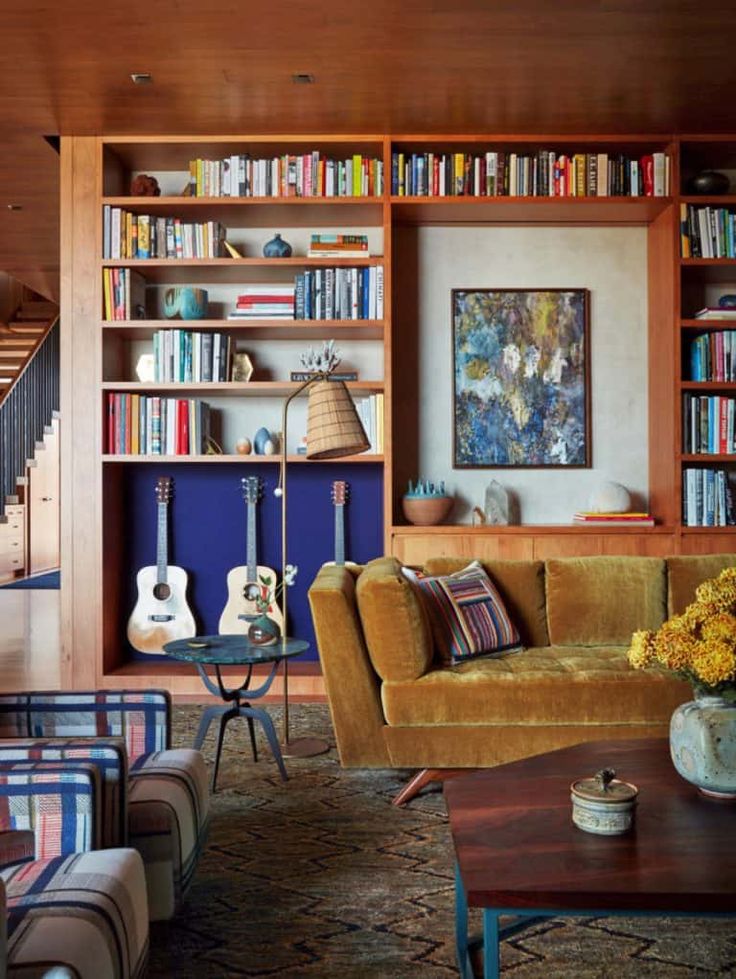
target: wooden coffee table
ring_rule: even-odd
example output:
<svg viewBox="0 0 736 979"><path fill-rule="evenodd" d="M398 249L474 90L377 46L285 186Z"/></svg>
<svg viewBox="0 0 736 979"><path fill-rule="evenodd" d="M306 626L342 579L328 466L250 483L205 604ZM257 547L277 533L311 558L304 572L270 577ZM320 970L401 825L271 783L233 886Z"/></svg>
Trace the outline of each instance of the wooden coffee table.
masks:
<svg viewBox="0 0 736 979"><path fill-rule="evenodd" d="M468 907L483 908L484 978L499 977L499 942L542 918L563 916L639 914L707 916L736 914L736 804L708 799L679 777L673 768L666 738L630 741L602 741L574 746L448 781L444 789L457 860L456 883L456 942L461 977L472 977L467 921ZM640 791L634 830L623 836L597 836L578 829L571 820L570 784L578 778L590 775L605 767L613 767L620 778L638 785ZM514 920L500 928L499 917L511 915Z"/></svg>

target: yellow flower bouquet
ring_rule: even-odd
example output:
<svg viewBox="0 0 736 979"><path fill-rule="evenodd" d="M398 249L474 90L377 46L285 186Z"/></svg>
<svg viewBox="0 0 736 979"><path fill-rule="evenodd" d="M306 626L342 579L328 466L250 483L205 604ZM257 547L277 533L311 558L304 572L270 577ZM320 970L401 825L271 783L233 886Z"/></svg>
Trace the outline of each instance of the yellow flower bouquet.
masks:
<svg viewBox="0 0 736 979"><path fill-rule="evenodd" d="M628 656L629 661L634 668L640 669L659 665L690 681L698 693L716 695L736 702L736 568L727 568L716 578L702 583L696 590L696 600L680 615L673 616L656 631L638 631L633 634Z"/></svg>

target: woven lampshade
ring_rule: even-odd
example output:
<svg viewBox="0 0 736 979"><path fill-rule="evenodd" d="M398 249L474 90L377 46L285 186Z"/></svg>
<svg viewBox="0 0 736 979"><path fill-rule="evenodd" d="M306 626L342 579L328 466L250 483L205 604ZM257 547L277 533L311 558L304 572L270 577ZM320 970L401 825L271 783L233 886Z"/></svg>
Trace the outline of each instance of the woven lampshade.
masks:
<svg viewBox="0 0 736 979"><path fill-rule="evenodd" d="M314 459L337 458L362 452L369 448L370 444L356 412L352 399L343 381L324 381L315 382L309 390L307 432L307 458Z"/></svg>

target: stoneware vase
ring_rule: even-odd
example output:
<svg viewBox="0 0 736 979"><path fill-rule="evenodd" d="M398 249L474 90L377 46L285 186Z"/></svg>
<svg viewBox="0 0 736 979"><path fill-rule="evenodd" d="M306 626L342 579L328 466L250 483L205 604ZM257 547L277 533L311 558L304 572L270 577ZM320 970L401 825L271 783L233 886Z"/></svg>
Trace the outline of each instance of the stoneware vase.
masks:
<svg viewBox="0 0 736 979"><path fill-rule="evenodd" d="M168 288L164 294L164 314L167 319L194 320L202 319L206 316L208 296L207 290L194 287L185 286Z"/></svg>
<svg viewBox="0 0 736 979"><path fill-rule="evenodd" d="M697 786L703 794L717 798L736 800L736 703L721 696L703 692L695 689L695 700L680 705L673 713L670 726L670 751L675 768L682 777Z"/></svg>
<svg viewBox="0 0 736 979"><path fill-rule="evenodd" d="M250 623L248 631L248 639L252 644L264 646L274 644L280 637L280 630L278 624L271 619L265 614L261 614Z"/></svg>
<svg viewBox="0 0 736 979"><path fill-rule="evenodd" d="M276 233L273 238L264 244L263 249L263 253L264 257L273 258L286 258L292 256L292 247L289 243L282 239L280 234Z"/></svg>
<svg viewBox="0 0 736 979"><path fill-rule="evenodd" d="M405 517L411 524L421 526L428 526L440 524L446 518L454 502L454 498L449 496L433 497L419 497L406 494L402 499L402 509Z"/></svg>

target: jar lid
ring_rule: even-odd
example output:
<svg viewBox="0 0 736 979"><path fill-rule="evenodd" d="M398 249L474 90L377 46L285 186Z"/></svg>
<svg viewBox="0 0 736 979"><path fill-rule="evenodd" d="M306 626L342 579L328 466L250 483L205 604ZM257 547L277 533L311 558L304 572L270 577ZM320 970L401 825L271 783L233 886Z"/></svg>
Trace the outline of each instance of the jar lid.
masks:
<svg viewBox="0 0 736 979"><path fill-rule="evenodd" d="M620 803L634 800L638 794L638 789L635 785L616 779L616 773L614 769L607 768L597 772L594 776L581 779L572 783L571 790L574 795L582 799L600 802Z"/></svg>

